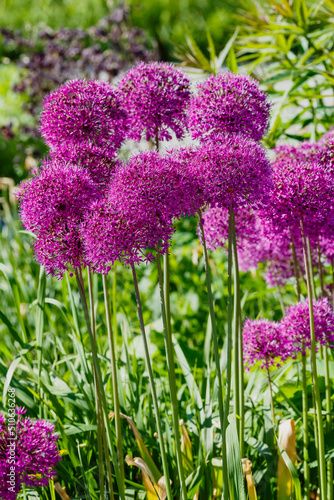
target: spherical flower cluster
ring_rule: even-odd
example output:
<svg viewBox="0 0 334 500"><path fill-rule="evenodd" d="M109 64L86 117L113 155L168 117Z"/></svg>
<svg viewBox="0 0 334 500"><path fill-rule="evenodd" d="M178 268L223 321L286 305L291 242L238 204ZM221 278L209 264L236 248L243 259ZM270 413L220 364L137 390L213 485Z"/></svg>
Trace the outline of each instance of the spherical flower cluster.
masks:
<svg viewBox="0 0 334 500"><path fill-rule="evenodd" d="M271 194L270 210L268 212L274 222L280 229L285 228L299 233L300 223L303 220L305 227L305 231L308 236L317 235L328 222L331 211L332 202L334 191L334 186L332 177L327 169L320 164L315 162L285 162L278 165L273 174L273 187Z"/></svg>
<svg viewBox="0 0 334 500"><path fill-rule="evenodd" d="M259 143L239 135L225 136L225 141L220 141L214 144L204 144L196 149L188 162L187 168L191 176L197 183L207 203L213 207L217 206L227 208L232 207L234 211L243 206L260 206L267 201L267 196L271 186L271 168L264 149Z"/></svg>
<svg viewBox="0 0 334 500"><path fill-rule="evenodd" d="M183 72L170 64L158 62L147 63L142 63L129 70L118 86L123 99L123 104L129 116L129 130L128 137L138 142L144 133L146 139L171 140L171 129L179 140L183 136L187 123L186 111L190 98L190 82Z"/></svg>
<svg viewBox="0 0 334 500"><path fill-rule="evenodd" d="M269 122L270 104L267 100L266 94L259 89L258 82L246 75L234 74L229 72L219 74L215 76L211 75L204 83L199 84L197 96L192 99L189 109L189 126L193 138L202 138L208 136L215 140L216 135L220 133L239 133L256 141L261 140L268 130Z"/></svg>
<svg viewBox="0 0 334 500"><path fill-rule="evenodd" d="M50 158L57 160L64 160L69 163L73 164L88 171L93 181L97 183L102 190L108 187L116 170L120 167L120 162L109 149L103 148L87 142L88 143L66 144L50 152Z"/></svg>
<svg viewBox="0 0 334 500"><path fill-rule="evenodd" d="M55 426L48 422L43 420L38 420L34 422L28 417L23 417L24 410L18 409L15 426L3 415L0 414L0 498L3 500L15 500L23 485L32 488L39 486L48 486L50 480L54 480L56 475L55 468L57 464L61 459L58 449L57 444L58 437L54 434ZM13 441L13 436L17 438ZM16 444L13 448L13 442Z"/></svg>
<svg viewBox="0 0 334 500"><path fill-rule="evenodd" d="M306 349L310 348L311 344L311 339L309 313L309 304L307 299L303 302L300 302L288 308L281 322L282 327L286 335L290 338L293 343L296 353L301 352L305 354ZM313 305L316 342L322 345L328 345L333 347L334 339L334 313L327 299L313 299Z"/></svg>
<svg viewBox="0 0 334 500"><path fill-rule="evenodd" d="M36 235L36 240L34 245L36 258L41 264L46 266L46 272L61 276L64 271L68 270L68 266L79 267L82 263L82 257L79 227L84 214L88 212L90 203L98 197L99 193L88 172L81 168L60 160L48 160L43 163L39 174L24 184L19 196L20 200L20 217L25 228L33 231Z"/></svg>
<svg viewBox="0 0 334 500"><path fill-rule="evenodd" d="M309 141L304 141L296 146L284 144L277 147L274 149L276 155L275 160L273 163L273 169L275 170L276 165L283 162L291 163L292 162L300 162L317 161L319 156L320 147L317 143L313 143Z"/></svg>
<svg viewBox="0 0 334 500"><path fill-rule="evenodd" d="M162 156L156 151L146 151L132 157L124 167L116 172L111 186L106 198L92 206L92 211L82 229L86 257L92 268L100 272L107 272L111 263L118 260L127 264L137 263L153 260L152 250L158 247L162 253L167 251L170 238L173 232L172 222L175 218L194 213L200 208L196 204L196 185L182 168L180 162L171 155Z"/></svg>
<svg viewBox="0 0 334 500"><path fill-rule="evenodd" d="M214 207L207 210L203 213L202 220L207 247L212 250L223 247L226 245L228 237L229 215L228 209L223 207ZM258 241L259 235L256 213L248 208L242 207L235 212L235 228L238 250L241 250L249 244L257 245Z"/></svg>
<svg viewBox="0 0 334 500"><path fill-rule="evenodd" d="M56 149L63 145L73 146L79 143L90 143L113 151L119 147L124 140L127 129L127 116L122 106L118 91L112 87L109 83L97 80L88 81L79 79L71 81L52 92L45 98L41 118L41 132L48 147Z"/></svg>
<svg viewBox="0 0 334 500"><path fill-rule="evenodd" d="M248 369L257 362L261 362L261 368L268 368L272 365L280 366L280 362L284 362L291 356L292 350L292 343L284 332L279 323L274 322L267 320L254 320L246 319L243 328L243 334L244 361Z"/></svg>
<svg viewBox="0 0 334 500"><path fill-rule="evenodd" d="M319 148L318 155L318 161L333 173L334 173L334 139L333 135L332 135L327 138L327 139L323 141L322 146L323 147Z"/></svg>

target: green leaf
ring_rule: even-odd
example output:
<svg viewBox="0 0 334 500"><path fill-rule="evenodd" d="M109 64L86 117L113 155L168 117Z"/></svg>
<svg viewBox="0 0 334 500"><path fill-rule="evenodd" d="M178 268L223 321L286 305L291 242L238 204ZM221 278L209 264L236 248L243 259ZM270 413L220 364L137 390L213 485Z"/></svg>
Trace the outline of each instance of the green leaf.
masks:
<svg viewBox="0 0 334 500"><path fill-rule="evenodd" d="M230 494L231 500L246 500L246 495L244 487L244 481L238 436L235 418L232 414L228 417L229 423L226 432L227 460L227 464L230 487Z"/></svg>

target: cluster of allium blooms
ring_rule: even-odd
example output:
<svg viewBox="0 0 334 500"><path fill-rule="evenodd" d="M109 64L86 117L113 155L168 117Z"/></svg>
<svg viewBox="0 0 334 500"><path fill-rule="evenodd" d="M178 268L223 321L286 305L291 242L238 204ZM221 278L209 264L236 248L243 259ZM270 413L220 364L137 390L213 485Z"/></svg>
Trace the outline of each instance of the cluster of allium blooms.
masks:
<svg viewBox="0 0 334 500"><path fill-rule="evenodd" d="M55 426L48 422L43 420L38 420L34 422L28 417L22 417L26 410L20 409L16 409L15 427L4 415L0 414L0 498L3 500L15 500L23 484L29 487L34 488L38 486L48 486L50 480L54 480L56 475L55 468L57 464L61 459L57 445L58 437L54 434ZM11 491L9 481L13 477L12 472L14 469L15 491ZM15 442L15 447L11 446Z"/></svg>
<svg viewBox="0 0 334 500"><path fill-rule="evenodd" d="M228 237L229 215L228 209L223 207L213 207L204 212L202 218L206 242L209 249L213 250L224 247L226 245ZM252 209L241 207L235 214L235 228L238 250L241 250L250 244L257 245L259 233L256 214Z"/></svg>
<svg viewBox="0 0 334 500"><path fill-rule="evenodd" d="M129 128L128 137L138 142L144 133L146 140L168 140L172 138L170 131L171 129L179 140L184 135L187 119L186 111L190 98L190 82L183 72L170 64L152 62L147 64L142 63L129 70L123 80L119 83L118 88L122 95L124 107L127 111L129 118Z"/></svg>
<svg viewBox="0 0 334 500"><path fill-rule="evenodd" d="M238 75L228 72L209 77L205 82L198 85L198 94L192 100L189 109L189 127L193 138L204 138L209 135L214 140L218 133L239 133L256 141L261 140L268 130L269 122L270 104L267 100L267 95L259 89L258 82L246 75Z"/></svg>
<svg viewBox="0 0 334 500"><path fill-rule="evenodd" d="M109 148L113 151L121 146L127 130L127 116L122 107L122 103L118 91L112 87L109 83L97 80L88 81L79 79L71 81L52 92L45 98L41 118L41 131L46 143L50 148L55 149L63 145L70 147L79 143L90 143L105 148Z"/></svg>
<svg viewBox="0 0 334 500"><path fill-rule="evenodd" d="M52 274L62 274L71 264L74 268L82 265L82 255L79 229L83 216L87 212L92 201L97 198L99 193L87 170L61 160L46 160L42 165L38 174L23 185L18 195L20 200L20 217L25 228L34 232L37 236L34 246L37 259L41 264L46 266L48 272Z"/></svg>
<svg viewBox="0 0 334 500"><path fill-rule="evenodd" d="M282 162L277 165L273 173L273 186L270 198L270 208L268 211L273 221L281 228L286 228L290 230L299 232L300 222L304 222L306 234L310 236L318 234L321 229L325 226L329 219L331 212L332 201L334 192L333 187L333 178L328 170L322 165L313 161L311 162Z"/></svg>
<svg viewBox="0 0 334 500"><path fill-rule="evenodd" d="M92 207L92 211L83 227L83 239L87 259L93 269L103 272L107 272L110 264L118 260L126 264L138 263L152 260L153 256L151 250L158 247L161 252L167 252L170 238L173 232L172 222L175 218L194 213L201 207L197 205L196 190L197 186L181 167L179 160L171 155L162 156L156 151L146 151L132 157L124 168L117 170L107 196Z"/></svg>
<svg viewBox="0 0 334 500"><path fill-rule="evenodd" d="M271 186L271 168L263 147L258 143L240 135L230 135L215 143L205 143L194 150L192 155L186 154L187 167L189 174L197 183L206 202L212 206L231 208L235 210L243 206L260 206L265 202L267 193Z"/></svg>
<svg viewBox="0 0 334 500"><path fill-rule="evenodd" d="M306 349L310 348L311 344L311 338L309 316L309 304L307 299L303 302L300 302L288 308L281 322L282 327L286 335L290 338L293 343L295 352L300 352L305 354ZM316 342L322 345L333 347L334 339L334 313L327 299L313 299L313 306Z"/></svg>
<svg viewBox="0 0 334 500"><path fill-rule="evenodd" d="M276 147L274 151L276 155L273 165L274 170L276 164L287 162L287 163L296 162L300 162L317 161L321 150L321 148L318 143L313 143L309 141L304 141L296 146L284 144Z"/></svg>
<svg viewBox="0 0 334 500"><path fill-rule="evenodd" d="M243 343L244 361L248 369L257 362L261 362L261 368L268 368L272 365L279 366L281 362L285 361L292 355L292 343L287 335L285 335L284 330L279 323L274 322L267 320L254 320L246 319L244 323L242 335L243 335Z"/></svg>
<svg viewBox="0 0 334 500"><path fill-rule="evenodd" d="M50 151L50 158L58 160L56 159L64 160L88 171L93 181L97 183L101 189L105 189L111 181L114 174L119 167L120 169L120 161L115 158L115 153L108 148L100 148L100 147L90 143L81 143L76 144L65 144L55 150Z"/></svg>

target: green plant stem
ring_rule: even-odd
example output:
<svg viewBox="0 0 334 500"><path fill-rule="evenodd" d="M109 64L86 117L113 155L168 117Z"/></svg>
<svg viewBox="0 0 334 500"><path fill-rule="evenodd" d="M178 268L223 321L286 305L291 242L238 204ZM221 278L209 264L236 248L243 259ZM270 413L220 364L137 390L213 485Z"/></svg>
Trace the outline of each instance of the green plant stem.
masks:
<svg viewBox="0 0 334 500"><path fill-rule="evenodd" d="M304 483L304 492L303 494L304 500L310 500L310 479L309 456L308 448L309 446L308 423L308 408L307 387L306 354L301 353L302 373L302 400L303 422L303 461ZM293 259L294 271L296 282L297 299L300 303L301 295L301 291L299 279L299 270L295 247L292 235L291 236L291 243Z"/></svg>
<svg viewBox="0 0 334 500"><path fill-rule="evenodd" d="M241 308L240 285L237 247L235 225L235 215L232 211L232 221L231 225L232 235L233 263L234 293L234 346L237 350L233 352L234 368L234 377L235 389L234 400L235 412L240 418L240 420L236 418L241 457L244 457L244 374L243 351L241 320Z"/></svg>
<svg viewBox="0 0 334 500"><path fill-rule="evenodd" d="M214 309L213 297L212 294L210 272L209 263L203 226L201 218L201 213L200 211L198 217L203 249L207 289L212 332L214 351L214 355L216 371L216 375L218 384L218 401L220 421L222 431L223 433L224 427L223 391L221 371L220 368L220 359L218 343L218 339ZM223 444L222 449L223 453L222 460L223 484L223 495L224 500L228 500L230 496L229 493L229 483L228 479L226 455L225 436L222 435Z"/></svg>
<svg viewBox="0 0 334 500"><path fill-rule="evenodd" d="M163 257L164 268L164 298L165 302L166 318L168 328L171 333L171 327L171 321L170 300L170 267L169 256L167 252Z"/></svg>
<svg viewBox="0 0 334 500"><path fill-rule="evenodd" d="M107 439L114 467L118 489L121 500L125 500L125 496L124 485L123 485L117 464L117 455L114 448L113 437L108 413L107 404L98 357L90 322L88 309L84 287L78 270L75 270L76 279L84 314L85 320L90 342L92 352L93 362L96 368L97 379L99 387L99 392L101 399L101 404L104 417Z"/></svg>
<svg viewBox="0 0 334 500"><path fill-rule="evenodd" d="M107 275L103 273L102 277L104 294L105 308L108 335L111 358L112 391L113 405L114 405L115 421L117 448L118 466L120 473L120 478L124 486L124 466L123 447L122 440L120 410L118 388L116 357L116 351L112 327L112 320L109 300L108 285Z"/></svg>
<svg viewBox="0 0 334 500"><path fill-rule="evenodd" d="M270 375L269 366L266 367L267 372L268 382L270 397L271 406L272 420L274 432L274 441L275 439L276 434L275 431L275 418L274 403L272 387L271 379Z"/></svg>
<svg viewBox="0 0 334 500"><path fill-rule="evenodd" d="M326 433L330 432L332 427L331 418L331 388L330 384L331 382L330 378L328 349L327 345L323 347L324 358L325 368L325 378L326 400L326 413L327 411L326 420ZM327 465L327 485L328 489L327 494L327 500L333 500L333 464L332 460L328 460Z"/></svg>
<svg viewBox="0 0 334 500"><path fill-rule="evenodd" d="M173 500L172 490L171 489L170 480L167 457L164 444L162 428L159 410L158 398L157 398L155 382L150 357L149 349L145 329L140 296L136 272L134 264L131 264L137 307L138 315L143 343L147 370L149 376L150 386L153 402L159 442L163 468L164 477L165 479L167 496L168 500Z"/></svg>
<svg viewBox="0 0 334 500"><path fill-rule="evenodd" d="M309 462L309 454L308 449L309 445L308 424L308 411L307 388L307 383L306 360L306 354L301 354L302 368L302 389L303 419L303 454L304 476L304 500L310 500L310 470L308 460Z"/></svg>
<svg viewBox="0 0 334 500"><path fill-rule="evenodd" d="M224 412L223 441L223 446L225 442L226 431L228 423L229 407L230 403L231 391L232 363L232 227L234 214L231 208L229 208L229 220L228 243L228 321L227 344L227 355L226 378L226 384L225 401Z"/></svg>
<svg viewBox="0 0 334 500"><path fill-rule="evenodd" d="M156 255L158 274L161 308L166 354L168 371L169 385L171 400L171 404L176 456L181 492L181 497L183 500L187 500L187 490L186 488L184 471L182 461L181 440L179 426L179 419L178 406L177 391L175 375L175 362L174 358L172 337L170 317L167 318L166 312L167 314L165 299L163 278L161 266L161 260L159 252L157 250ZM169 295L166 289L165 294Z"/></svg>
<svg viewBox="0 0 334 500"><path fill-rule="evenodd" d="M117 262L115 262L113 268L113 284L112 293L113 313L113 324L115 339L117 339L117 270L116 272L117 266Z"/></svg>
<svg viewBox="0 0 334 500"><path fill-rule="evenodd" d="M301 227L304 255L305 268L306 274L309 309L309 313L311 337L311 347L310 351L311 367L311 373L314 385L315 405L314 411L315 411L317 418L318 444L319 446L319 467L321 500L325 500L327 495L326 476L325 450L324 439L324 434L321 402L316 363L316 347L315 330L313 306L313 295L311 271L311 258L310 243L308 238L306 238L305 233L303 220L301 220Z"/></svg>
<svg viewBox="0 0 334 500"><path fill-rule="evenodd" d="M100 406L100 398L98 392L98 385L96 369L94 364L94 377L95 399L95 403L97 419L97 433L98 455L99 482L100 496L100 500L104 500L104 478L103 455L103 444L102 440L103 434L103 417ZM94 308L94 301L92 283L92 276L89 268L87 268L88 282L89 299L90 311L91 327L94 340L96 345L96 326Z"/></svg>

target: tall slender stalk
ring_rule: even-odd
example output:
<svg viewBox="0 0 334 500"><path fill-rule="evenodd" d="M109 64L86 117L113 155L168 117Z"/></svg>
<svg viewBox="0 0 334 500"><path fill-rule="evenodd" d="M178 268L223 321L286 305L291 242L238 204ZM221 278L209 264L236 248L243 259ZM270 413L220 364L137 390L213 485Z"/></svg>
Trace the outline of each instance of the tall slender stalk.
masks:
<svg viewBox="0 0 334 500"><path fill-rule="evenodd" d="M134 264L131 264L131 266L133 277L136 299L138 315L143 342L146 364L149 377L150 385L154 408L156 422L161 455L162 460L164 477L165 479L167 496L168 500L173 500L172 490L171 489L170 480L167 457L163 437L161 421L159 411L158 398L157 398L155 382L150 357L149 349L145 329L140 296L136 272Z"/></svg>
<svg viewBox="0 0 334 500"><path fill-rule="evenodd" d="M172 335L170 317L170 315L167 320L166 309L166 305L164 293L164 287L160 255L157 250L156 255L161 306L166 354L168 371L169 385L171 400L172 417L175 442L176 457L181 490L181 496L183 500L187 500L187 490L186 488L184 471L182 461L181 440L179 428L179 419L178 406L177 391L175 375L175 363L173 349ZM169 294L165 289L165 293Z"/></svg>
<svg viewBox="0 0 334 500"><path fill-rule="evenodd" d="M267 366L266 369L267 373L269 390L270 396L271 410L272 416L272 420L274 432L274 440L275 438L275 416L274 403L272 387L271 379L270 375L269 366Z"/></svg>
<svg viewBox="0 0 334 500"><path fill-rule="evenodd" d="M326 433L330 433L331 429L331 385L329 367L329 362L328 349L327 345L323 346L321 351L323 356L325 367L325 383L326 405ZM328 489L327 494L327 500L333 500L333 464L330 459L327 463L327 485ZM325 293L324 290L324 282L323 271L321 261L321 251L320 246L318 241L317 246L318 261L321 291L321 297L323 298Z"/></svg>
<svg viewBox="0 0 334 500"><path fill-rule="evenodd" d="M231 207L229 209L229 220L228 243L228 322L227 345L227 355L226 378L226 384L225 401L224 412L223 441L223 446L225 446L225 442L226 430L228 423L229 408L231 392L232 363L232 227L234 214Z"/></svg>
<svg viewBox="0 0 334 500"><path fill-rule="evenodd" d="M81 302L83 309L86 325L90 341L91 349L92 351L93 363L96 369L97 378L101 400L101 404L104 416L106 433L109 447L111 454L114 467L119 494L121 500L125 500L125 496L124 485L123 485L117 464L117 455L114 446L113 437L109 417L106 398L102 378L97 352L91 327L88 309L85 292L80 274L76 269L75 274Z"/></svg>
<svg viewBox="0 0 334 500"><path fill-rule="evenodd" d="M109 344L111 359L112 390L112 395L114 408L117 450L118 466L122 483L124 484L124 465L123 450L121 428L120 410L118 388L116 358L116 352L112 327L112 320L109 300L108 285L107 275L103 274L102 276L104 295L106 319Z"/></svg>
<svg viewBox="0 0 334 500"><path fill-rule="evenodd" d="M310 268L311 262L311 256L309 239L305 237L305 232L303 220L301 220L301 227L303 246L308 296L311 339L310 360L311 358L311 373L314 385L315 403L315 410L317 417L319 456L320 489L321 495L321 500L325 500L327 494L325 453L324 438L324 434L320 393L318 381L316 359L316 347L315 330L313 306L313 294L311 272Z"/></svg>
<svg viewBox="0 0 334 500"><path fill-rule="evenodd" d="M233 212L231 228L232 234L233 262L234 288L234 317L233 321L234 325L234 345L236 349L235 353L233 349L235 392L234 396L235 404L235 411L239 416L241 420L237 419L237 427L239 435L239 441L241 456L244 457L244 373L243 350L242 328L241 321L241 307L240 284L237 247L235 224L235 216Z"/></svg>
<svg viewBox="0 0 334 500"><path fill-rule="evenodd" d="M208 256L203 226L201 218L201 213L200 211L198 217L201 236L204 255L205 270L210 316L211 321L215 363L218 386L218 402L220 421L222 433L225 427L224 422L223 395L222 378L220 368L220 359L218 343L218 339L214 309L213 298L212 294L210 272ZM229 496L229 486L227 468L226 446L223 444L222 449L223 453L222 461L223 481L223 495L224 500L228 500ZM225 439L224 435L221 436L224 444Z"/></svg>
<svg viewBox="0 0 334 500"><path fill-rule="evenodd" d="M303 416L303 455L304 477L304 500L310 500L310 479L309 456L309 450L308 452L309 445L308 422L308 409L307 390L307 386L306 379L307 381L306 364L306 354L301 353L302 367L302 388L303 386L302 394Z"/></svg>
<svg viewBox="0 0 334 500"><path fill-rule="evenodd" d="M94 377L95 399L95 404L97 419L97 431L98 453L99 484L100 492L100 500L104 500L104 478L103 455L103 429L104 425L102 412L100 406L100 401L96 369L94 364ZM94 308L94 301L92 283L92 277L89 268L87 268L88 281L89 299L90 310L91 326L93 336L96 345L96 326Z"/></svg>
<svg viewBox="0 0 334 500"><path fill-rule="evenodd" d="M309 446L308 423L308 409L307 386L306 359L306 353L301 353L302 371L302 400L303 422L303 461L304 483L304 492L303 494L304 500L309 500L310 496L310 479L309 456L308 448ZM301 291L299 277L299 270L297 258L294 241L291 234L291 243L293 259L294 271L296 283L297 299L300 303L301 295Z"/></svg>
<svg viewBox="0 0 334 500"><path fill-rule="evenodd" d="M170 332L171 330L171 322L170 301L170 269L169 254L167 253L163 255L164 271L164 296L165 302L166 316L167 324Z"/></svg>

